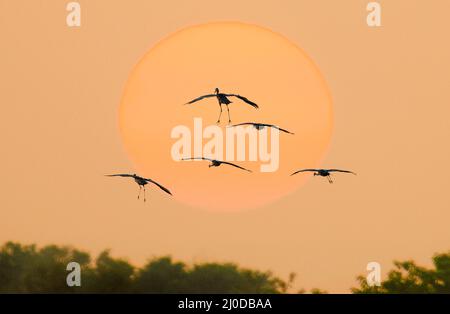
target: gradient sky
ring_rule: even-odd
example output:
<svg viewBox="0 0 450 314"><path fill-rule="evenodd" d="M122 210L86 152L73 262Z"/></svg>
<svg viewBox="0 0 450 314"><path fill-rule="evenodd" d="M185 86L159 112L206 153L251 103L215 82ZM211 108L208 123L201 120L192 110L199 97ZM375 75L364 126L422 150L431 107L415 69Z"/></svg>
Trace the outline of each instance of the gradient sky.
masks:
<svg viewBox="0 0 450 314"><path fill-rule="evenodd" d="M82 27L76 30L65 25L67 1L0 1L0 70L0 99L2 106L0 129L2 175L0 201L0 242L11 240L42 245L52 243L73 245L95 254L105 248L111 248L113 255L128 258L132 263L143 264L148 257L170 254L187 262L231 261L247 267L269 270L286 279L291 270L298 274L296 288L319 288L334 292L347 292L370 261L380 262L383 270L391 268L393 259L413 259L428 266L432 253L448 250L450 241L448 191L450 171L446 164L450 158L449 136L450 97L448 87L450 79L448 1L382 1L382 28L367 28L365 7L368 1L232 1L223 2L191 1L82 1ZM147 204L136 200L137 186L102 177L112 171L133 171L133 167L123 147L117 124L118 108L125 84L134 65L159 40L185 26L220 20L233 20L260 25L282 34L302 48L314 61L327 81L333 99L334 119L333 137L323 167L349 167L359 173L353 180L339 177L333 186L315 177L294 193L266 207L237 213L214 213L182 205L156 192L151 191Z"/></svg>

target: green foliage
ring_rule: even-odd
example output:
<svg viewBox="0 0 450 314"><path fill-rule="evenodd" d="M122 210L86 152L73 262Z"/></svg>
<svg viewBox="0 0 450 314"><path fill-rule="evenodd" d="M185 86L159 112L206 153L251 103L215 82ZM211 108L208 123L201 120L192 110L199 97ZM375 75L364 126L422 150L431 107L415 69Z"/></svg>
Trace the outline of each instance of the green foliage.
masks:
<svg viewBox="0 0 450 314"><path fill-rule="evenodd" d="M124 260L111 257L108 251L102 252L92 263L88 254L69 247L48 246L38 249L34 245L24 246L15 243L7 242L0 250L0 293L138 293L278 293L285 292L289 284L274 276L269 272L262 272L246 269L242 269L233 264L222 264L210 263L200 264L189 267L180 262L173 262L170 257L164 257L152 259L143 267L139 269L134 267ZM78 262L81 267L81 287L68 287L66 283L67 272L66 267L69 262Z"/></svg>
<svg viewBox="0 0 450 314"><path fill-rule="evenodd" d="M68 292L74 290L67 286L66 281L67 272L66 269L67 264L72 261L77 261L83 269L90 261L89 255L85 253L66 247L58 247L53 245L45 247L38 251L34 245L24 246L19 244L8 242L0 249L0 292L4 293L17 292L15 293L30 292L42 293L59 292Z"/></svg>
<svg viewBox="0 0 450 314"><path fill-rule="evenodd" d="M82 291L100 293L127 293L132 292L133 286L133 280L135 271L134 267L124 260L120 259L115 259L110 256L108 251L103 251L96 259L95 267L91 267L84 272L82 272L82 280L85 279L82 283Z"/></svg>
<svg viewBox="0 0 450 314"><path fill-rule="evenodd" d="M138 271L135 283L135 292L158 293L178 293L187 292L188 288L187 286L188 276L186 268L186 265L180 262L174 263L170 257L162 257L160 258L151 260L148 264Z"/></svg>
<svg viewBox="0 0 450 314"><path fill-rule="evenodd" d="M240 270L235 264L222 264L208 263L210 264L195 265L188 273L188 281L189 293L279 293L284 282L278 278L274 278L270 272L265 273L246 269Z"/></svg>
<svg viewBox="0 0 450 314"><path fill-rule="evenodd" d="M108 251L101 252L95 260L91 260L89 254L70 247L50 245L39 249L34 245L25 245L9 242L0 247L0 293L287 293L291 290L296 277L294 273L290 274L288 280L284 281L270 273L241 268L234 264L205 263L188 266L181 262L174 262L169 256L152 259L141 268L134 267L125 260L111 257ZM352 293L450 293L450 252L437 254L433 258L434 268L430 269L416 265L414 261L394 262L395 268L388 273L387 279L382 282L380 287L372 287L368 285L364 276L358 276L359 288L352 288ZM67 272L66 267L69 262L78 262L81 267L81 287L68 287L66 283ZM327 293L325 290L313 289L309 293ZM307 293L304 289L297 293Z"/></svg>
<svg viewBox="0 0 450 314"><path fill-rule="evenodd" d="M369 286L364 276L358 276L360 287L351 289L353 293L438 293L450 294L450 251L448 252L434 255L433 259L434 269L429 269L416 265L414 261L394 262L395 268L389 272L386 280L381 283L381 286Z"/></svg>

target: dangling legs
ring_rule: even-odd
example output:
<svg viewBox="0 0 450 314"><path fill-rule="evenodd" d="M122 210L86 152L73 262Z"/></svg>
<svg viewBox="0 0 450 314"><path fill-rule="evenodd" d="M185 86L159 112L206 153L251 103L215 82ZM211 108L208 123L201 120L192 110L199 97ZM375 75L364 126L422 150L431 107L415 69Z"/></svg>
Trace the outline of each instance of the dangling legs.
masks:
<svg viewBox="0 0 450 314"><path fill-rule="evenodd" d="M330 184L334 183L333 182L333 181L330 175L327 176L327 177Z"/></svg>
<svg viewBox="0 0 450 314"><path fill-rule="evenodd" d="M227 122L231 123L230 111L229 110L228 103L226 106L227 108L229 121Z"/></svg>
<svg viewBox="0 0 450 314"><path fill-rule="evenodd" d="M220 111L219 116L217 122L217 123L221 123L220 122L222 111L222 109L220 101L219 102Z"/></svg>
<svg viewBox="0 0 450 314"><path fill-rule="evenodd" d="M138 198L139 200L140 196L140 195L142 187L143 186L139 185L139 191L137 199Z"/></svg>
<svg viewBox="0 0 450 314"><path fill-rule="evenodd" d="M146 190L145 186L143 187L144 191L144 202L146 202Z"/></svg>

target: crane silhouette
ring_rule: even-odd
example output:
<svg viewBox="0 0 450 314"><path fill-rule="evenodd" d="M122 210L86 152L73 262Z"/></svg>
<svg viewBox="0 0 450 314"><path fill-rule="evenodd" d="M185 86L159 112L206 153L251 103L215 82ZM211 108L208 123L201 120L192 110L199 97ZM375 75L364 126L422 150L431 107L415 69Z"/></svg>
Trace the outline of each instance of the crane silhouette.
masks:
<svg viewBox="0 0 450 314"><path fill-rule="evenodd" d="M220 122L222 111L222 104L225 104L227 108L229 123L231 123L230 111L229 110L228 105L233 102L229 100L228 97L235 97L240 99L255 108L259 108L259 106L255 103L246 98L246 97L235 94L230 94L220 93L219 89L217 87L214 94L212 94L204 95L192 100L185 104L191 104L200 100L205 99L203 98L215 97L217 98L220 109L219 117L218 118L217 123L221 123Z"/></svg>
<svg viewBox="0 0 450 314"><path fill-rule="evenodd" d="M251 170L247 169L233 163L228 162L224 161L221 161L204 157L195 157L193 158L184 158L181 160L206 160L211 162L212 163L208 166L211 167L218 167L222 164L224 164L232 166L249 172L253 172Z"/></svg>
<svg viewBox="0 0 450 314"><path fill-rule="evenodd" d="M301 170L296 171L290 175L292 176L298 173L305 172L314 172L314 176L320 176L325 177L327 178L329 183L333 183L333 181L331 178L331 173L334 172L350 173L355 175L357 174L351 171L336 169L303 169Z"/></svg>
<svg viewBox="0 0 450 314"><path fill-rule="evenodd" d="M146 200L146 196L145 194L146 190L145 186L149 183L151 183L159 187L160 189L169 194L172 195L172 193L166 188L155 181L151 179L141 177L135 174L114 174L110 175L106 175L106 176L111 177L117 177L115 176L124 177L129 177L134 179L135 181L139 186L139 190L138 199L140 198L140 194L143 187L144 193L144 203Z"/></svg>
<svg viewBox="0 0 450 314"><path fill-rule="evenodd" d="M229 126L230 127L234 127L246 125L251 125L259 131L267 127L270 128L274 128L286 133L294 135L295 134L291 132L285 129L284 129L272 124L261 123L251 122L243 122L245 123L241 123Z"/></svg>

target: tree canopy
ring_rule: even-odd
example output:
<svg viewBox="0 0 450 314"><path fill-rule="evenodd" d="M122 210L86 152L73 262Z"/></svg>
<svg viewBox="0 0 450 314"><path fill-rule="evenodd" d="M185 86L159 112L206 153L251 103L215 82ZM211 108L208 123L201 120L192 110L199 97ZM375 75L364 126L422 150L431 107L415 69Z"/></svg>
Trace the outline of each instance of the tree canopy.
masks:
<svg viewBox="0 0 450 314"><path fill-rule="evenodd" d="M292 273L286 281L275 276L271 273L242 268L232 263L202 263L189 266L182 262L175 261L169 256L150 259L142 268L134 266L124 259L112 257L108 250L102 252L93 260L88 253L66 246L51 245L39 248L34 245L22 245L18 243L8 242L0 248L0 293L287 293L291 291L296 274ZM378 286L369 286L364 275L358 277L359 287L351 288L352 293L450 293L450 252L433 255L433 268L429 269L418 265L413 261L394 262L395 268L387 273L387 278ZM65 269L70 262L77 262L81 269L81 287L69 287L65 281L69 272ZM320 289L312 289L310 293L327 293ZM304 293L304 289L297 292Z"/></svg>
<svg viewBox="0 0 450 314"><path fill-rule="evenodd" d="M104 251L93 261L88 253L65 246L61 247L53 245L39 249L34 245L23 245L16 243L8 242L0 248L0 293L117 293L283 293L289 284L267 272L263 272L241 268L234 264L205 263L194 265L190 267L181 262L174 262L169 256L154 258L141 268L137 268L124 260L111 257L109 251ZM69 262L78 262L81 267L81 287L68 287L66 280L68 273L66 267Z"/></svg>
<svg viewBox="0 0 450 314"><path fill-rule="evenodd" d="M365 276L359 276L358 279L360 287L352 288L352 293L399 293L403 294L410 293L441 293L450 294L450 251L446 253L435 254L432 259L434 268L429 269L425 267L419 266L412 260L403 262L397 261L394 262L395 268L388 272L387 279L381 282L381 286L368 286Z"/></svg>

